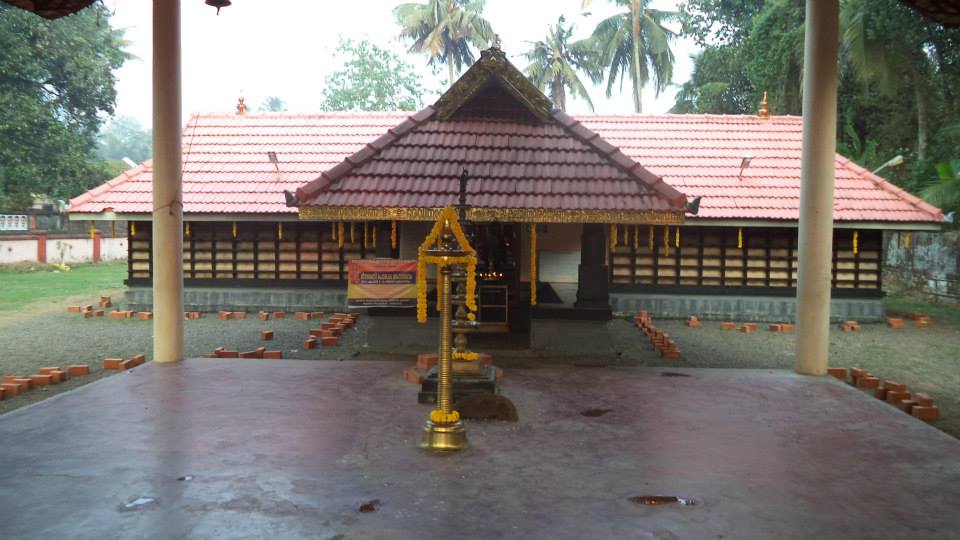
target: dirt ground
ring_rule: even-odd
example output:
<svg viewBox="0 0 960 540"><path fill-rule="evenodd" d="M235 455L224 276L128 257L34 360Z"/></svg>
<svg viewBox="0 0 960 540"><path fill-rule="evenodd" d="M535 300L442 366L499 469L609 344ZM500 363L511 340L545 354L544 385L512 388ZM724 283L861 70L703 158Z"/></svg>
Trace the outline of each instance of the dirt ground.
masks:
<svg viewBox="0 0 960 540"><path fill-rule="evenodd" d="M793 369L795 335L768 332L763 325L758 332L750 334L722 330L718 322L706 321L701 329L687 328L681 321L655 320L654 324L673 335L684 355L680 361L661 361L643 335L623 318L605 323L593 323L592 327L572 321L536 322L547 335L548 347L521 352L491 351L498 365L507 368L524 368L549 363L584 363L595 365L667 366L778 369ZM39 389L0 402L0 414L111 374L101 369L103 357L128 357L141 353L152 359L152 321L85 318L64 311L68 304L96 302L96 296L46 301L17 312L4 312L0 318L0 375L34 374L39 367L89 363L94 373L59 385ZM953 318L935 319L933 328L893 330L882 324L864 324L859 332L844 333L835 327L831 331L830 366L867 367L875 376L904 383L912 390L928 392L937 400L944 418L933 425L960 438L960 322ZM376 323L365 317L341 338L340 346L303 351L303 342L310 328L318 326L317 321L299 321L289 314L286 319L261 322L253 312L246 319L223 321L208 313L201 320L185 320L186 357L199 357L219 346L248 351L260 346L283 351L284 357L308 360L398 359L398 377L404 362L412 363L416 353L427 349L416 343L404 343L394 347L371 347L370 331L377 323L381 334L391 325L396 333L403 333L404 320ZM261 330L273 329L275 340L263 343L258 337ZM558 351L590 350L590 354L558 354ZM416 330L422 335L430 335L430 328ZM109 291L118 299L120 291Z"/></svg>

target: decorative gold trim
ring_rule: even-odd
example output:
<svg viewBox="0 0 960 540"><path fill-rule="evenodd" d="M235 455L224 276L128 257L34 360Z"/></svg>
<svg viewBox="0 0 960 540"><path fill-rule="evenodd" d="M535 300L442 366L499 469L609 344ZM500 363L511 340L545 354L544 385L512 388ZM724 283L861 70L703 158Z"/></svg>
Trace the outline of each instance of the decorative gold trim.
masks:
<svg viewBox="0 0 960 540"><path fill-rule="evenodd" d="M682 211L649 211L568 210L481 208L474 207L467 210L467 219L476 222L564 223L653 224L657 225L682 224L686 220ZM369 221L380 220L415 221L434 221L440 216L441 208L332 207L312 206L300 207L299 218L305 221Z"/></svg>

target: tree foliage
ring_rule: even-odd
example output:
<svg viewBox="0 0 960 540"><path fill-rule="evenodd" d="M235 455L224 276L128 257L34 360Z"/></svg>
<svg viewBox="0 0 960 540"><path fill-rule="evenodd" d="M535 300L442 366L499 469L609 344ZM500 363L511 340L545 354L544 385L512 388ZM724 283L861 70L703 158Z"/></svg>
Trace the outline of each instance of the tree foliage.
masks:
<svg viewBox="0 0 960 540"><path fill-rule="evenodd" d="M650 0L612 0L627 10L600 21L589 39L579 45L596 49L607 72L606 96L610 97L619 79L621 90L625 79L630 79L635 112L642 112L642 89L651 81L658 94L672 83L674 56L669 43L675 37L675 33L664 25L678 19L680 13L649 8ZM590 0L583 0L584 7L590 4Z"/></svg>
<svg viewBox="0 0 960 540"><path fill-rule="evenodd" d="M401 29L400 38L412 42L408 51L427 55L431 66L446 64L448 72L448 85L452 84L463 66L472 64L475 58L470 45L481 49L486 48L493 40L495 35L491 25L482 15L485 4L485 0L428 0L423 3L408 3L397 6L394 10L394 15Z"/></svg>
<svg viewBox="0 0 960 540"><path fill-rule="evenodd" d="M114 72L128 57L124 50L123 31L110 28L110 12L101 5L95 5L74 15L53 21L48 21L22 10L0 3L0 142L0 206L12 209L28 207L36 193L66 199L100 182L109 174L95 155L98 132L104 117L113 113L116 97Z"/></svg>
<svg viewBox="0 0 960 540"><path fill-rule="evenodd" d="M356 41L341 39L336 55L343 60L343 67L327 77L322 94L322 109L332 111L360 111L415 110L422 107L423 88L420 77L411 65L405 62L397 55L366 40Z"/></svg>
<svg viewBox="0 0 960 540"><path fill-rule="evenodd" d="M285 101L279 97L275 96L269 96L263 100L258 109L259 112L284 112L287 110Z"/></svg>
<svg viewBox="0 0 960 540"><path fill-rule="evenodd" d="M582 43L569 44L569 40L573 32L573 24L564 28L564 18L561 14L556 25L549 27L547 37L543 40L532 43L532 48L524 55L530 63L525 70L528 77L534 85L549 94L555 106L561 110L565 110L567 91L585 100L592 111L594 107L588 92L576 71L581 70L588 74L592 81L599 82L602 78L602 73L595 49L586 46Z"/></svg>
<svg viewBox="0 0 960 540"><path fill-rule="evenodd" d="M109 160L121 160L125 157L139 163L149 159L152 154L152 130L144 128L135 118L127 116L120 116L111 120L104 125L99 134L99 155L103 158Z"/></svg>

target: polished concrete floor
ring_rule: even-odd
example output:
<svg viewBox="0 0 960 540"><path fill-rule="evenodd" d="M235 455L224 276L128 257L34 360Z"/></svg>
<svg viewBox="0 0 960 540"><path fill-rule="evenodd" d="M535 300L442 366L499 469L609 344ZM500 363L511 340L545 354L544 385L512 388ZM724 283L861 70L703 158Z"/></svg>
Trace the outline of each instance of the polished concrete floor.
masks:
<svg viewBox="0 0 960 540"><path fill-rule="evenodd" d="M164 538L389 539L875 538L960 538L960 441L833 379L805 377L782 371L670 369L688 376L662 376L662 369L549 367L509 370L503 391L518 405L520 423L470 423L471 448L459 455L431 455L415 447L427 407L416 405L416 387L402 381L399 363L231 360L190 360L178 365L146 365L0 417L0 539L160 539ZM693 505L642 506L629 499L647 494L691 498ZM359 512L362 503L379 499L374 512ZM587 409L610 409L602 416L583 416Z"/></svg>

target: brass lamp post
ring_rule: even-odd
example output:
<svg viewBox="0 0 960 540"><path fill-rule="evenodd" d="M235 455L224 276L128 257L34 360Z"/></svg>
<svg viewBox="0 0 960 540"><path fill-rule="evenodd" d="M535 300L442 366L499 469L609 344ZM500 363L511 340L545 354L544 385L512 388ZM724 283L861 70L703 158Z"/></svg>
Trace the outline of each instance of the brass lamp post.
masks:
<svg viewBox="0 0 960 540"><path fill-rule="evenodd" d="M464 449L467 445L466 431L457 411L452 410L452 366L451 281L452 264L437 264L439 281L438 298L441 319L438 358L438 408L432 411L423 428L420 444L421 448L447 451ZM423 254L431 260L444 262L466 256L469 253L456 246L450 220L441 217L444 221L438 245L433 248L425 250Z"/></svg>

